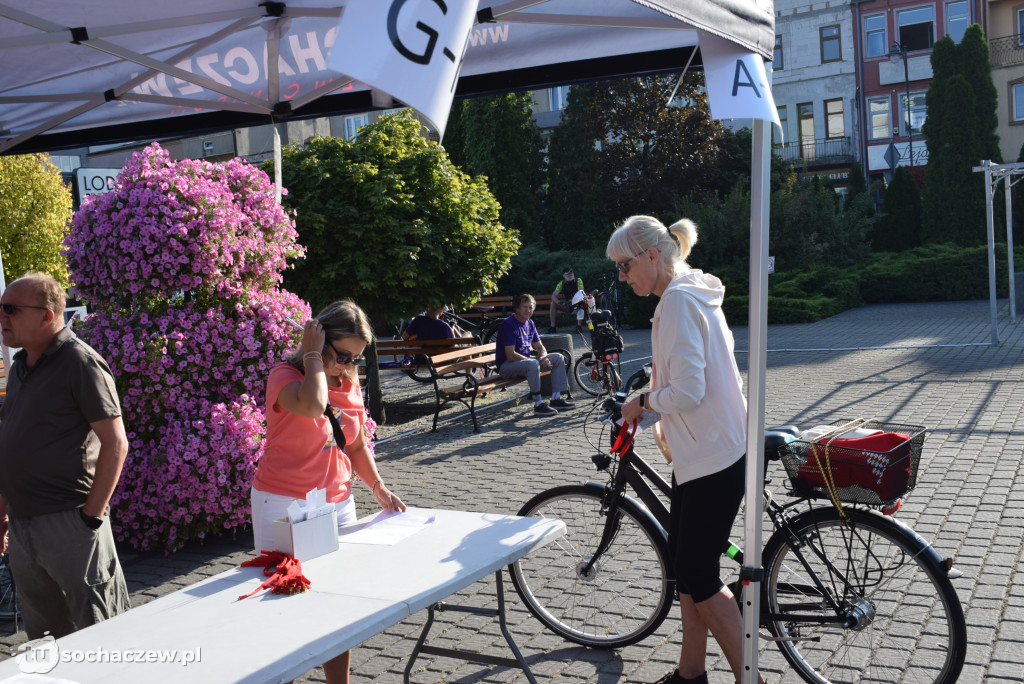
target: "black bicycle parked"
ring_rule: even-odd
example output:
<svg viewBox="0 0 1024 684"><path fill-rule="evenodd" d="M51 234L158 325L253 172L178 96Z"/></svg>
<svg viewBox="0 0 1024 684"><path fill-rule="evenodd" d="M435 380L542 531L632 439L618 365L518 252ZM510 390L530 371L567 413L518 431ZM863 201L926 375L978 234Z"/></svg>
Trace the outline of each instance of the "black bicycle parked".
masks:
<svg viewBox="0 0 1024 684"><path fill-rule="evenodd" d="M817 499L830 496L818 487L805 487L794 470L789 470L790 501L778 503L767 486L768 461L799 461L802 455L793 442L795 427L765 431L766 478L763 505L775 529L762 550L761 625L800 677L813 683L868 681L949 684L957 680L965 659L967 640L963 610L950 580L960 576L949 559L942 559L931 545L908 526L879 510L893 502L821 504ZM628 444L591 457L596 468L608 475L608 482L560 486L536 495L521 508L518 515L561 519L568 526L566 536L509 566L513 584L528 609L548 628L567 639L590 647L613 648L636 643L657 630L675 599L674 581L668 568L667 530L669 483ZM605 415L600 424L609 427L612 444L623 430L615 425L628 390L647 383L645 371L630 377L625 391L595 403ZM914 429L907 458L914 460L913 487L924 434ZM742 564L742 552L733 544L727 554ZM885 429L909 430L911 426L884 425Z"/></svg>

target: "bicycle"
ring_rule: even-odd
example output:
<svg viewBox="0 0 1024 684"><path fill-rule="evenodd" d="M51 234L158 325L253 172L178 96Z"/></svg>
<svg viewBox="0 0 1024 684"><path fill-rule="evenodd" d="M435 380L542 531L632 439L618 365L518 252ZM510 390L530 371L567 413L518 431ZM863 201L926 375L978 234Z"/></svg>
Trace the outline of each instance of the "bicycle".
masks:
<svg viewBox="0 0 1024 684"><path fill-rule="evenodd" d="M761 625L803 681L818 683L854 681L955 683L964 663L967 639L963 612L951 580L961 575L909 526L869 505L823 506L814 502L811 491L794 491L791 502L777 503L768 488L767 463L785 454L796 430L790 427L765 431L765 476L764 505L774 530L762 550ZM589 647L612 648L633 644L652 634L663 622L675 598L674 582L667 564L668 508L659 494L669 497L670 484L628 444L620 447L617 459L602 450L591 458L598 470L609 475L610 482L560 486L536 495L521 508L518 515L557 518L567 523L566 536L509 566L512 582L527 608L548 628L567 639ZM611 439L617 441L623 429L614 426L629 389L646 383L641 370L628 380L625 391L595 404L607 410L602 424L612 424ZM742 551L732 543L724 554L742 564Z"/></svg>
<svg viewBox="0 0 1024 684"><path fill-rule="evenodd" d="M625 315L624 296L621 285L618 279L618 272L607 275L599 275L598 280L600 288L592 293L595 297L599 308L609 310L613 316L612 323L614 328L620 328L625 322Z"/></svg>
<svg viewBox="0 0 1024 684"><path fill-rule="evenodd" d="M611 322L613 318L610 312L605 310L589 312L584 307L587 316L591 339L589 346L591 350L581 354L575 363L573 373L581 389L593 396L602 396L618 392L622 388L621 367L621 354L623 350L623 342Z"/></svg>

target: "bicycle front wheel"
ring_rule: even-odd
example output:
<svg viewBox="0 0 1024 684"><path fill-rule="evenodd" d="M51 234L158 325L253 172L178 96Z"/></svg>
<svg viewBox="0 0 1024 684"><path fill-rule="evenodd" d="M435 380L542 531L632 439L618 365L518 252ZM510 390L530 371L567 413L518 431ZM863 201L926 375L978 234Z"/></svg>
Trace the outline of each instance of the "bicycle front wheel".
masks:
<svg viewBox="0 0 1024 684"><path fill-rule="evenodd" d="M961 604L947 575L926 552L927 544L892 520L870 510L848 509L845 521L832 506L803 513L792 521L788 532L775 532L766 545L763 558L764 572L762 619L774 636L786 639L777 643L785 658L805 681L817 684L866 681L932 684L955 682L960 674L966 652L966 629ZM829 595L839 606L838 613L828 602ZM799 557L790 542L798 539Z"/></svg>
<svg viewBox="0 0 1024 684"><path fill-rule="evenodd" d="M666 559L666 543L663 533L630 499L620 499L617 511L611 512L602 507L603 492L595 487L563 486L541 493L523 506L518 515L559 519L565 522L567 529L565 536L513 563L510 568L512 582L526 606L545 626L564 638L589 647L612 648L634 644L654 632L664 620L673 600L675 583L670 579ZM613 526L614 535L605 553L590 563L609 521Z"/></svg>
<svg viewBox="0 0 1024 684"><path fill-rule="evenodd" d="M608 391L604 377L601 361L595 358L592 352L585 352L575 363L573 373L580 388L592 396L602 396Z"/></svg>

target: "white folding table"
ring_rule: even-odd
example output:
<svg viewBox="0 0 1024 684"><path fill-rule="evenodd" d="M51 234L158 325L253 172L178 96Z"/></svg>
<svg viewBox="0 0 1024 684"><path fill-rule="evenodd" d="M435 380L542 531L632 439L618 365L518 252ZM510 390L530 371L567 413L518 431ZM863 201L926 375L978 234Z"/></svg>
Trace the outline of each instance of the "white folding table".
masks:
<svg viewBox="0 0 1024 684"><path fill-rule="evenodd" d="M191 684L238 682L254 683L285 682L356 646L421 609L432 608L429 620L414 653L442 653L480 662L519 665L533 678L504 625L501 568L564 534L562 521L446 510L410 509L415 514L436 519L413 535L390 546L342 543L339 551L303 563L304 574L312 583L310 591L294 595L277 595L264 592L242 600L237 598L254 590L265 578L261 568L234 568L56 641L61 653L97 657L96 653L125 653L198 651L198 662L60 662L46 676L85 684L187 681ZM497 572L498 616L516 661L451 652L423 645L437 602L489 575ZM21 672L14 658L0 663L0 683ZM488 609L467 608L477 613Z"/></svg>

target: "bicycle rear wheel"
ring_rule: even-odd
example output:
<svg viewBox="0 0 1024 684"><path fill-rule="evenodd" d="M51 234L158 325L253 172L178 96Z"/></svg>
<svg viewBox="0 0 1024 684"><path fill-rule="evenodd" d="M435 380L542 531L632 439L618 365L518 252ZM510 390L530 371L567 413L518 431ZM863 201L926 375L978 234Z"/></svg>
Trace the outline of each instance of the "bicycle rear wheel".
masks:
<svg viewBox="0 0 1024 684"><path fill-rule="evenodd" d="M565 638L588 647L613 648L636 643L654 632L664 620L674 598L674 583L669 577L663 532L630 500L621 498L614 518L615 534L608 548L587 572L584 567L600 543L610 513L602 506L603 492L599 488L575 485L555 488L539 494L522 507L518 515L561 519L568 528L565 536L510 565L511 581L527 607L546 627Z"/></svg>
<svg viewBox="0 0 1024 684"><path fill-rule="evenodd" d="M870 510L847 509L848 520L841 519L833 507L820 508L798 515L787 530L799 540L799 550L811 571L803 564L783 532L775 532L764 548L763 621L774 636L796 640L777 642L785 658L805 681L814 683L867 681L913 683L951 683L957 680L964 662L967 639L963 612L953 586L922 539L894 521ZM838 604L848 624L821 623L837 614L813 581L812 572Z"/></svg>
<svg viewBox="0 0 1024 684"><path fill-rule="evenodd" d="M575 363L573 373L580 388L592 396L602 396L608 392L603 374L601 361L595 358L592 352L585 352Z"/></svg>

